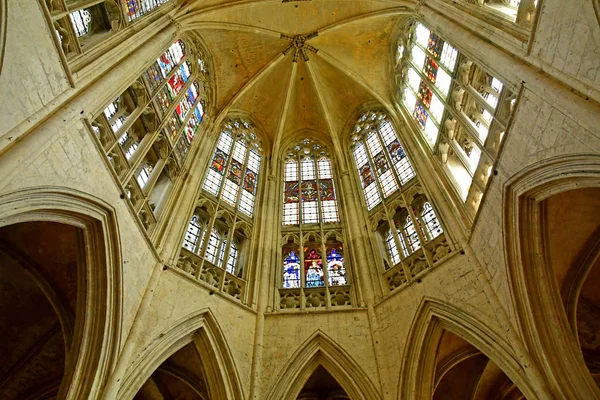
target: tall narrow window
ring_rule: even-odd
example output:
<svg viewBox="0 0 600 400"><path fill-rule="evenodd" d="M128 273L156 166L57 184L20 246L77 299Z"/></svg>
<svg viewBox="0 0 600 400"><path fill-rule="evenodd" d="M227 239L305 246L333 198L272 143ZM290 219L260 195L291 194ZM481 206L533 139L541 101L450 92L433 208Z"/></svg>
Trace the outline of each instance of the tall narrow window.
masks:
<svg viewBox="0 0 600 400"><path fill-rule="evenodd" d="M406 184L416 175L391 123L384 112L369 112L362 115L357 122L352 138L352 150L368 210L372 209L384 199L396 192L401 186Z"/></svg>
<svg viewBox="0 0 600 400"><path fill-rule="evenodd" d="M397 100L414 122L415 130L420 131L443 165L444 171L452 182L460 198L468 204L472 211L476 211L489 177L488 169L494 162L493 158L498 152L510 119L516 95L497 78L475 63L436 33L419 22L408 22L403 36L399 39L397 59L403 60L395 64L396 72L396 81L400 83L397 92ZM507 8L515 6L504 0L485 1Z"/></svg>
<svg viewBox="0 0 600 400"><path fill-rule="evenodd" d="M230 206L238 209L246 215L252 217L254 212L254 204L257 192L258 176L262 157L260 143L250 124L243 120L229 120L224 124L203 185L204 190L217 197Z"/></svg>
<svg viewBox="0 0 600 400"><path fill-rule="evenodd" d="M392 229L389 229L388 232L386 239L386 244L388 252L390 256L390 259L393 265L397 264L400 260L400 255L398 251L398 250Z"/></svg>
<svg viewBox="0 0 600 400"><path fill-rule="evenodd" d="M290 293L286 289L301 289L299 294L307 299L306 306L326 306L328 301L333 305L346 305L351 303L349 292L347 271L343 254L342 234L332 161L326 147L310 139L304 139L289 148L283 160L283 179L282 232L286 241L291 236L295 238L293 243L288 242L282 246L282 298L286 299L291 295L297 295L297 291ZM340 294L334 299L327 300L326 292ZM286 308L295 308L284 302Z"/></svg>
<svg viewBox="0 0 600 400"><path fill-rule="evenodd" d="M402 229L404 235L404 239L406 242L406 246L410 253L411 253L419 249L421 245L416 229L411 217L407 216L403 222Z"/></svg>
<svg viewBox="0 0 600 400"><path fill-rule="evenodd" d="M332 171L331 162L326 152L322 150L321 146L307 139L295 146L289 154L284 165L284 186L283 225L313 224L324 223L339 223L339 215Z"/></svg>
<svg viewBox="0 0 600 400"><path fill-rule="evenodd" d="M293 250L288 250L284 252L283 280L283 288L299 288L301 284L300 273L300 259L297 254L297 251Z"/></svg>
<svg viewBox="0 0 600 400"><path fill-rule="evenodd" d="M425 225L428 236L433 239L438 236L443 232L440 224L430 203L426 201L423 206L423 211L422 209L421 217Z"/></svg>
<svg viewBox="0 0 600 400"><path fill-rule="evenodd" d="M201 238L203 233L203 225L198 215L193 215L189 223L187 231L184 240L183 247L192 252L197 254L201 248L202 244Z"/></svg>

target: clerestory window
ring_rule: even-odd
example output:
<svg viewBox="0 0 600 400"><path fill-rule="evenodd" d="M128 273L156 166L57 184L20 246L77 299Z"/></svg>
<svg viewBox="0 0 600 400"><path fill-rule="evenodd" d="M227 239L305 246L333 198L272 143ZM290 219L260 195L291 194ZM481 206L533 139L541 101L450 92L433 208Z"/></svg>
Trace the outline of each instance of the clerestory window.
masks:
<svg viewBox="0 0 600 400"><path fill-rule="evenodd" d="M283 169L283 203L282 224L287 238L291 234L299 240L284 243L282 250L283 269L282 274L282 288L312 288L342 286L348 283L344 260L343 244L340 237L341 230L332 163L327 147L308 138L301 141L289 149L284 160ZM304 231L305 235L296 234Z"/></svg>
<svg viewBox="0 0 600 400"><path fill-rule="evenodd" d="M203 189L223 202L250 217L254 216L254 209L257 192L258 179L262 157L262 151L260 141L257 137L253 126L247 121L240 119L226 121L223 125L220 136L218 141L203 184Z"/></svg>
<svg viewBox="0 0 600 400"><path fill-rule="evenodd" d="M368 210L372 209L415 177L415 172L401 144L393 126L384 112L365 112L358 120L352 134L352 143L351 148Z"/></svg>

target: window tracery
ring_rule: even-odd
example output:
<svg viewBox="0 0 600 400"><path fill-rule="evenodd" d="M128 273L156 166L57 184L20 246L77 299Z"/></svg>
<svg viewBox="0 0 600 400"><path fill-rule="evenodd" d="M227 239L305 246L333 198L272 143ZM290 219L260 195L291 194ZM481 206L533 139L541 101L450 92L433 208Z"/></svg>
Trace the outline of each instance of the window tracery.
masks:
<svg viewBox="0 0 600 400"><path fill-rule="evenodd" d="M211 287L228 294L243 302L243 295L246 283L244 279L245 263L247 259L250 239L251 225L246 221L240 220L238 216L228 210L220 209L216 203L201 195L196 208L189 221L183 240L178 267Z"/></svg>
<svg viewBox="0 0 600 400"><path fill-rule="evenodd" d="M453 183L459 197L467 203L470 212L474 215L478 208L511 116L517 96L500 80L475 63L436 33L430 30L420 22L408 22L397 45L397 59L401 60L396 65L397 98L404 110L411 116L415 126L439 158L447 175Z"/></svg>
<svg viewBox="0 0 600 400"><path fill-rule="evenodd" d="M345 260L341 226L335 187L333 166L327 147L307 138L290 147L284 156L282 170L283 185L282 226L282 265L280 297L280 308L303 309L307 307L332 307L352 304Z"/></svg>
<svg viewBox="0 0 600 400"><path fill-rule="evenodd" d="M372 209L415 177L415 172L401 144L393 126L384 112L380 111L371 111L360 115L351 137L352 141L351 147L356 167L358 171L368 211Z"/></svg>
<svg viewBox="0 0 600 400"><path fill-rule="evenodd" d="M254 127L247 121L243 119L230 119L222 125L221 133L206 175L203 188L206 192L222 200L231 207L240 211L248 217L253 217L255 200L257 193L258 178L262 159L262 152L261 141L256 135Z"/></svg>
<svg viewBox="0 0 600 400"><path fill-rule="evenodd" d="M194 58L205 58L201 45L190 38L186 44L183 40L177 40L163 53L123 92L107 105L91 123L90 127L98 140L134 209L147 231L152 230L161 214L181 169L185 167L187 151L205 116L204 109L210 92L211 78L207 67L202 71ZM179 75L182 80L172 79ZM168 97L164 98L163 93L168 93Z"/></svg>

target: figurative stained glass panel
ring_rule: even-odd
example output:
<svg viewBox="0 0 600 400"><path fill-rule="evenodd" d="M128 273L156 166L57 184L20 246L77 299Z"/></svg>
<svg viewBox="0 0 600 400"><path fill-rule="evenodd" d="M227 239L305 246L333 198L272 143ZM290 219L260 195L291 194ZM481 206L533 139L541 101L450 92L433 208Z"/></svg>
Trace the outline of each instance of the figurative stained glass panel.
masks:
<svg viewBox="0 0 600 400"><path fill-rule="evenodd" d="M421 82L418 93L418 96L426 107L430 107L433 95L433 91L429 88L425 82Z"/></svg>
<svg viewBox="0 0 600 400"><path fill-rule="evenodd" d="M319 287L324 286L324 275L321 256L315 249L311 249L305 256L305 263L306 285L307 288L312 287Z"/></svg>
<svg viewBox="0 0 600 400"><path fill-rule="evenodd" d="M406 157L406 155L398 139L396 139L388 145L387 146L392 162L392 163L396 164L396 163L401 161L402 159Z"/></svg>
<svg viewBox="0 0 600 400"><path fill-rule="evenodd" d="M360 168L359 172L363 186L363 188L365 188L374 182L374 178L369 164L367 163Z"/></svg>
<svg viewBox="0 0 600 400"><path fill-rule="evenodd" d="M249 169L247 169L246 172L244 179L244 186L243 184L244 189L252 194L255 194L256 188L256 183L257 177L256 173L252 171Z"/></svg>
<svg viewBox="0 0 600 400"><path fill-rule="evenodd" d="M328 278L330 286L335 286L344 285L347 283L346 274L343 257L341 253L341 248L331 247L329 250L327 257Z"/></svg>
<svg viewBox="0 0 600 400"><path fill-rule="evenodd" d="M242 173L242 168L243 168L242 164L238 161L234 159L231 163L230 166L229 170L228 179L235 183L236 185L240 185L241 181Z"/></svg>
<svg viewBox="0 0 600 400"><path fill-rule="evenodd" d="M333 184L333 180L331 179L323 179L319 181L319 185L320 195L321 201L335 200L335 196Z"/></svg>
<svg viewBox="0 0 600 400"><path fill-rule="evenodd" d="M415 107L414 114L415 117L417 122L418 122L422 129L424 129L427 122L429 116L425 108L419 104L418 103Z"/></svg>
<svg viewBox="0 0 600 400"><path fill-rule="evenodd" d="M179 131L181 127L181 121L176 111L173 111L170 117L168 118L167 123L165 128L167 132L167 133L171 139L174 139Z"/></svg>
<svg viewBox="0 0 600 400"><path fill-rule="evenodd" d="M317 185L316 181L312 180L310 181L302 181L301 189L302 193L301 192L303 202L313 202L317 201Z"/></svg>
<svg viewBox="0 0 600 400"><path fill-rule="evenodd" d="M211 164L211 169L221 174L223 174L227 160L227 154L218 148L217 148Z"/></svg>
<svg viewBox="0 0 600 400"><path fill-rule="evenodd" d="M191 142L197 130L199 125L202 121L203 115L203 107L200 101L188 121L186 128L186 134L189 141Z"/></svg>
<svg viewBox="0 0 600 400"><path fill-rule="evenodd" d="M443 49L444 41L437 35L431 32L428 42L427 48L430 53L433 54L434 57L439 59Z"/></svg>
<svg viewBox="0 0 600 400"><path fill-rule="evenodd" d="M176 153L181 161L185 161L185 156L189 147L190 143L190 142L187 136L183 135L179 138L179 139L176 145L176 149L177 153Z"/></svg>
<svg viewBox="0 0 600 400"><path fill-rule="evenodd" d="M373 157L373 161L378 175L381 175L385 173L389 168L387 161L383 152L379 153Z"/></svg>
<svg viewBox="0 0 600 400"><path fill-rule="evenodd" d="M283 288L299 288L301 283L300 276L300 259L295 251L291 250L292 251L284 251L283 264Z"/></svg>
<svg viewBox="0 0 600 400"><path fill-rule="evenodd" d="M439 67L436 61L431 58L432 57L427 57L425 64L423 68L423 71L431 81L432 83L436 83Z"/></svg>
<svg viewBox="0 0 600 400"><path fill-rule="evenodd" d="M290 182L285 182L284 191L285 191L285 195L284 202L287 203L295 203L299 202L299 183L296 181L292 181Z"/></svg>

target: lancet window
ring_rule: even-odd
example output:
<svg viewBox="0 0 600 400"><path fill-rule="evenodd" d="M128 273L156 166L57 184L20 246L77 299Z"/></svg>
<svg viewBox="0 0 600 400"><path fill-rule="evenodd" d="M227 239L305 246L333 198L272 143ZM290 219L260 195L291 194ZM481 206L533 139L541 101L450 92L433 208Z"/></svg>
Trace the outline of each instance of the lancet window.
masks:
<svg viewBox="0 0 600 400"><path fill-rule="evenodd" d="M134 209L147 230L151 230L158 220L182 168L186 167L186 154L205 116L206 101L210 92L211 81L201 47L197 44L186 45L183 40L177 40L123 92L107 105L92 122L90 126L104 151ZM169 92L168 102L160 95Z"/></svg>
<svg viewBox="0 0 600 400"><path fill-rule="evenodd" d="M305 139L288 149L283 162L282 249L281 299L280 308L332 307L351 304L348 276L344 258L344 247L334 180L334 173L331 159L326 147L310 139Z"/></svg>
<svg viewBox="0 0 600 400"><path fill-rule="evenodd" d="M248 221L241 220L231 211L220 208L218 204L201 195L198 205L190 219L183 239L181 255L178 265L184 271L213 286L241 300L242 291L245 285L244 276L244 265L247 255L251 226Z"/></svg>
<svg viewBox="0 0 600 400"><path fill-rule="evenodd" d="M397 93L399 102L431 148L439 157L460 198L468 203L474 213L477 209L509 122L516 96L501 80L474 62L447 41L421 23L413 22L407 24L397 46Z"/></svg>
<svg viewBox="0 0 600 400"><path fill-rule="evenodd" d="M383 262L383 276L391 291L415 279L420 273L433 267L453 251L453 245L448 243L431 201L427 197L397 135L393 125L384 111L373 110L362 113L350 134L350 151L353 157L357 173L357 183L363 190L365 202L372 228L374 242ZM442 46L440 54L444 51Z"/></svg>
<svg viewBox="0 0 600 400"><path fill-rule="evenodd" d="M244 118L225 118L220 127L220 134L212 155L208 163L206 175L198 197L197 205L190 219L182 244L178 267L185 272L192 275L199 281L209 285L210 290L218 290L244 302L249 257L255 199L258 194L258 181L263 154L261 141L253 124Z"/></svg>
<svg viewBox="0 0 600 400"><path fill-rule="evenodd" d="M372 209L395 192L401 187L411 181L415 176L414 170L400 142L393 126L385 113L372 111L363 114L358 120L352 134L352 152L368 210Z"/></svg>
<svg viewBox="0 0 600 400"><path fill-rule="evenodd" d="M229 119L222 126L221 133L211 160L203 186L204 191L218 198L230 206L240 211L249 218L253 216L262 155L261 143L256 134L253 126L247 121L243 119Z"/></svg>
<svg viewBox="0 0 600 400"><path fill-rule="evenodd" d="M91 47L101 42L109 36L125 28L138 18L149 13L158 7L168 2L169 0L79 0L46 0L42 2L47 9L55 32L64 53L69 59L74 57Z"/></svg>

